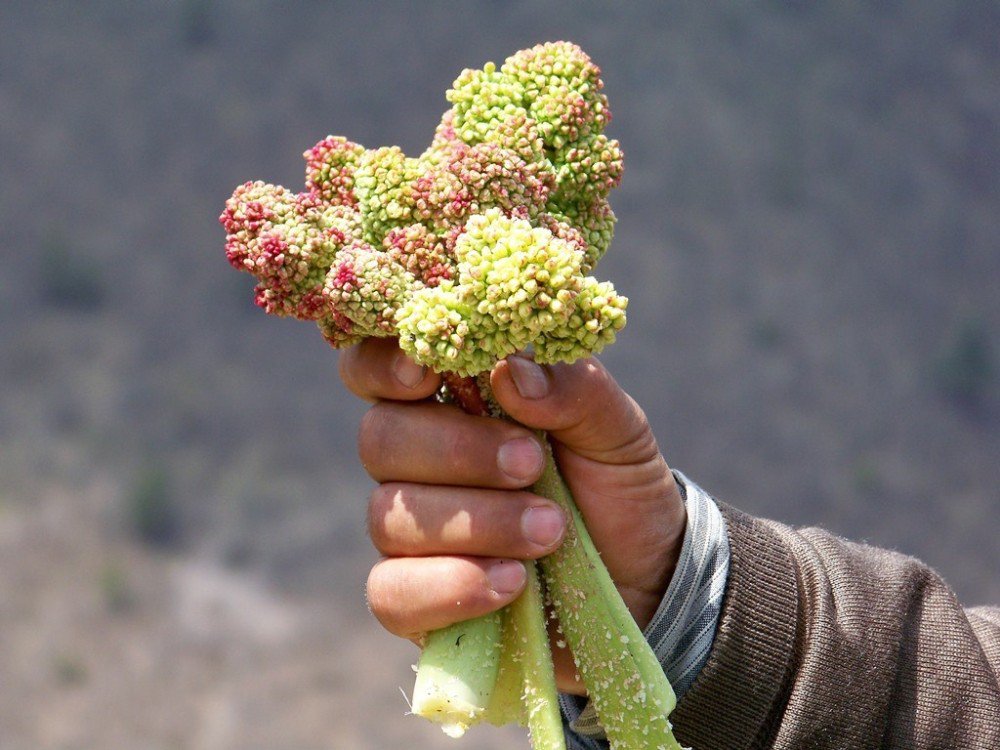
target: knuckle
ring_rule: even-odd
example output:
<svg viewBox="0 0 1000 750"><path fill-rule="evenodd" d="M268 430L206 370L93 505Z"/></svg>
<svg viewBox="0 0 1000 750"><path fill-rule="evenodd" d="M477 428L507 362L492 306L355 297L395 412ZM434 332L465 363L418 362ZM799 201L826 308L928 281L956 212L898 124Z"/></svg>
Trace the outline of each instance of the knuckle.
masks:
<svg viewBox="0 0 1000 750"><path fill-rule="evenodd" d="M338 372L342 381L351 392L360 397L370 399L370 389L371 370L370 363L371 357L366 353L371 350L366 345L367 339L354 346L341 350L338 359Z"/></svg>
<svg viewBox="0 0 1000 750"><path fill-rule="evenodd" d="M398 615L392 603L399 600L392 593L393 586L385 571L385 560L374 565L369 574L366 585L366 600L369 611L383 627L391 632L398 632Z"/></svg>
<svg viewBox="0 0 1000 750"><path fill-rule="evenodd" d="M382 602L378 580L379 576L378 570L381 563L377 563L370 571L366 583L366 587L365 591L367 607L372 614L378 618L379 613L382 609Z"/></svg>
<svg viewBox="0 0 1000 750"><path fill-rule="evenodd" d="M553 397L552 408L561 415L561 421L567 425L577 424L593 413L593 404L605 401L618 390L618 384L596 358L590 357L573 363L554 365L558 373L554 379L557 385Z"/></svg>
<svg viewBox="0 0 1000 750"><path fill-rule="evenodd" d="M349 348L340 351L338 357L338 374L344 384L350 386L352 382L351 366L353 357L353 348Z"/></svg>
<svg viewBox="0 0 1000 750"><path fill-rule="evenodd" d="M619 444L611 448L611 451L629 456L632 463L638 464L654 461L661 457L658 443L644 412L631 396L625 395L629 417L626 423L630 428L623 430Z"/></svg>
<svg viewBox="0 0 1000 750"><path fill-rule="evenodd" d="M384 483L377 486L371 493L369 497L367 520L368 535L377 549L384 552L387 547L389 533L388 524L388 517L392 510L400 490L398 485L390 483Z"/></svg>
<svg viewBox="0 0 1000 750"><path fill-rule="evenodd" d="M580 363L576 385L576 390L583 392L605 394L618 392L619 388L617 382L610 373L596 358L590 357Z"/></svg>
<svg viewBox="0 0 1000 750"><path fill-rule="evenodd" d="M386 429L388 419L385 404L377 403L368 410L361 419L358 434L358 446L359 456L366 469L378 457Z"/></svg>

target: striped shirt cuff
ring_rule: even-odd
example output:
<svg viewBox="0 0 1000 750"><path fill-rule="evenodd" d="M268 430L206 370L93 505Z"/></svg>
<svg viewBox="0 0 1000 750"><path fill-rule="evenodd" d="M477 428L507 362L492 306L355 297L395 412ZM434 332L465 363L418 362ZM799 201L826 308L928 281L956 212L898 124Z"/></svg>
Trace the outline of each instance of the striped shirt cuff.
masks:
<svg viewBox="0 0 1000 750"><path fill-rule="evenodd" d="M708 659L718 622L729 569L730 552L724 519L713 499L684 475L675 471L674 475L685 501L688 520L676 569L662 601L644 633L660 662L679 700L690 687ZM594 709L585 698L562 694L560 700L569 747L573 750L604 750L608 745Z"/></svg>

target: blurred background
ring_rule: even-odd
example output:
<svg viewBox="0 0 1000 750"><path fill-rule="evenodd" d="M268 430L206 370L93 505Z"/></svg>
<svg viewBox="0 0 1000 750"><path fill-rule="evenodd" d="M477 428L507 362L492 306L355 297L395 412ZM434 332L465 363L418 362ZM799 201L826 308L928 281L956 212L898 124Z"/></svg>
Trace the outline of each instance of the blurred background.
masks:
<svg viewBox="0 0 1000 750"><path fill-rule="evenodd" d="M598 273L631 297L628 328L603 358L649 413L669 461L731 505L794 524L812 524L921 557L941 571L965 604L1000 602L1000 56L1000 5L987 1L664 3L295 3L186 0L176 2L4 3L0 8L0 588L0 749L96 748L311 749L458 748L437 730L405 715L415 650L383 633L366 612L362 588L374 555L364 535L364 508L369 487L352 445L363 407L338 384L335 356L310 324L268 318L251 304L251 278L229 269L217 217L234 186L250 178L302 186L301 152L329 133L418 153L428 143L456 74L545 40L573 39L600 64L626 158L626 178L612 201L619 218L616 242ZM520 733L483 729L462 747L526 748Z"/></svg>

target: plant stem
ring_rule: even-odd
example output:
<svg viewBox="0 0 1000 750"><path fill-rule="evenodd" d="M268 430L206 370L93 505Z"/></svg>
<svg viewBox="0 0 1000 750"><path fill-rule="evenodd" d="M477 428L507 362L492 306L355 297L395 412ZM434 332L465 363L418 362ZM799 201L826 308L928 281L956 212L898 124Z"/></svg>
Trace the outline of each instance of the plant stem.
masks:
<svg viewBox="0 0 1000 750"><path fill-rule="evenodd" d="M533 750L566 750L565 738L559 706L548 632L546 627L544 598L537 565L527 562L528 578L524 592L505 609L503 648L500 673L486 720L498 725L517 723L528 727Z"/></svg>
<svg viewBox="0 0 1000 750"><path fill-rule="evenodd" d="M620 596L591 539L569 490L558 471L550 445L546 440L546 465L543 475L534 488L537 493L557 502L572 520L562 545L552 554L541 560L548 595L573 654L577 667L613 750L681 750L667 717L676 704L676 698L659 662Z"/></svg>
<svg viewBox="0 0 1000 750"><path fill-rule="evenodd" d="M428 634L418 665L411 710L415 714L441 724L443 731L450 736L459 737L472 725L481 721L491 699L499 670L503 615L498 611L471 620L454 624Z"/></svg>

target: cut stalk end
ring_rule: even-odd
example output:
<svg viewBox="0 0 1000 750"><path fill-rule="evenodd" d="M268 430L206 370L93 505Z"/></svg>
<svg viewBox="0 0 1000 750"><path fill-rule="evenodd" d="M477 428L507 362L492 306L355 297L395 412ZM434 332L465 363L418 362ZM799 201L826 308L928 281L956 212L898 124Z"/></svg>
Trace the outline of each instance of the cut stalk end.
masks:
<svg viewBox="0 0 1000 750"><path fill-rule="evenodd" d="M440 724L445 733L453 737L459 737L471 726L481 720L490 702L499 669L502 622L501 613L495 612L475 619L455 624L430 634L419 661L412 704L413 713Z"/></svg>

